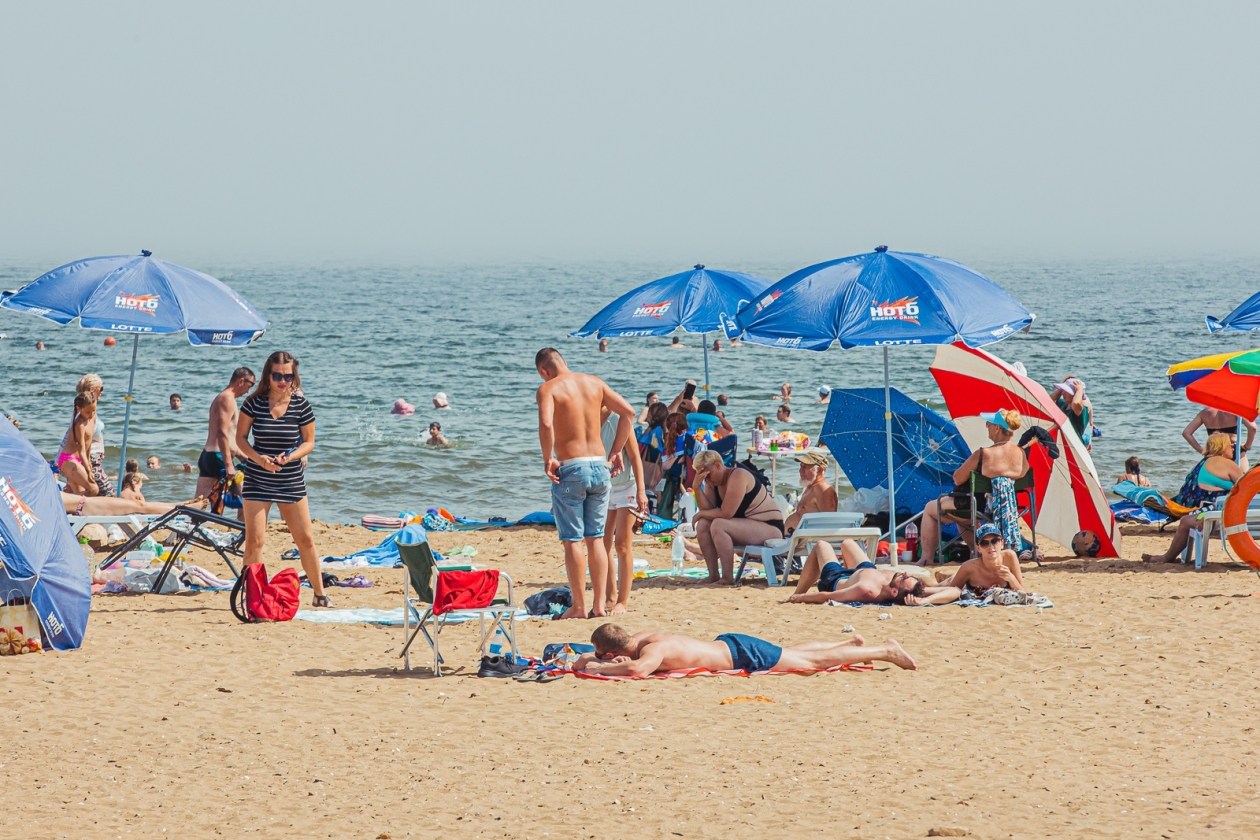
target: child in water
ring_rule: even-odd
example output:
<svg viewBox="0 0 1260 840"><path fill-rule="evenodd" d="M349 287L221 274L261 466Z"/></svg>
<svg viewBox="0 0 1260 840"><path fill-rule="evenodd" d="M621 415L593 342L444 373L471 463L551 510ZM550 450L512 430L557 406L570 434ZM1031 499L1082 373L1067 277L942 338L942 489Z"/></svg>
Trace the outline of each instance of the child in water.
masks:
<svg viewBox="0 0 1260 840"><path fill-rule="evenodd" d="M442 435L440 423L435 421L430 423L429 430L430 436L425 445L439 447L447 447L450 445L448 440Z"/></svg>

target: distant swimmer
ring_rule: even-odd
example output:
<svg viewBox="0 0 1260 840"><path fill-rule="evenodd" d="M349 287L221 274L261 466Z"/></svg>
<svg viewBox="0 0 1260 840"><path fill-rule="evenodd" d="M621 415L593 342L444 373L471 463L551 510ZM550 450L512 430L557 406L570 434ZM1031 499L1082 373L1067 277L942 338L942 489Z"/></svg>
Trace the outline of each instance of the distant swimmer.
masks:
<svg viewBox="0 0 1260 840"><path fill-rule="evenodd" d="M681 336L674 336L671 341L670 348L673 349L680 349L684 347L681 340Z"/></svg>
<svg viewBox="0 0 1260 840"><path fill-rule="evenodd" d="M227 387L216 396L210 406L207 438L197 463L199 475L196 486L196 495L208 497L216 482L223 477L233 480L236 472L234 462L237 457L243 457L234 447L238 414L237 401L252 389L257 381L255 375L249 367L240 367L233 371Z"/></svg>
<svg viewBox="0 0 1260 840"><path fill-rule="evenodd" d="M791 419L791 408L787 405L781 405L776 412L776 418L778 422L785 423L794 423L797 422Z"/></svg>
<svg viewBox="0 0 1260 840"><path fill-rule="evenodd" d="M722 347L722 343L720 339L715 339L713 343L712 350L714 352L721 352L723 348Z"/></svg>
<svg viewBox="0 0 1260 840"><path fill-rule="evenodd" d="M34 348L38 351L41 351L45 349L45 344L41 341L37 341Z"/></svg>
<svg viewBox="0 0 1260 840"><path fill-rule="evenodd" d="M545 473L551 482L552 509L563 546L572 605L560 618L588 618L585 597L587 563L594 595L591 616L605 615L604 595L607 587L608 557L603 541L612 474L624 469L622 451L631 435L636 412L628 401L596 376L572 372L557 349L547 347L536 353L535 366L544 383L537 389L539 436ZM611 449L606 450L601 437L601 409L605 407L620 418ZM581 553L585 543L586 557Z"/></svg>
<svg viewBox="0 0 1260 840"><path fill-rule="evenodd" d="M390 413L396 415L409 416L415 413L415 407L404 399L398 398L392 408Z"/></svg>
<svg viewBox="0 0 1260 840"><path fill-rule="evenodd" d="M448 439L442 434L440 422L430 422L429 429L430 436L426 442L426 445L438 447L446 447L450 445Z"/></svg>
<svg viewBox="0 0 1260 840"><path fill-rule="evenodd" d="M602 353L608 353L608 338L601 338L599 341L598 350Z"/></svg>
<svg viewBox="0 0 1260 840"><path fill-rule="evenodd" d="M182 398L180 394L176 393L170 395L169 399L170 409L174 411L178 411L182 410Z"/></svg>
<svg viewBox="0 0 1260 840"><path fill-rule="evenodd" d="M146 466L149 469L161 469L161 464L160 459L155 455L147 457Z"/></svg>
<svg viewBox="0 0 1260 840"><path fill-rule="evenodd" d="M432 399L434 408L439 409L450 409L450 404L447 395L443 392L437 392Z"/></svg>
<svg viewBox="0 0 1260 840"><path fill-rule="evenodd" d="M818 394L819 398L816 404L830 404L831 389L827 386L820 386L818 389Z"/></svg>
<svg viewBox="0 0 1260 840"><path fill-rule="evenodd" d="M582 655L573 666L575 670L610 676L644 677L656 673L687 669L703 669L711 671L780 672L825 670L836 666L875 662L889 662L907 670L917 670L917 664L895 640L887 640L883 645L867 646L862 636L854 635L850 640L809 642L783 647L756 637L740 634L721 634L713 641L704 641L687 636L647 631L632 635L615 624L603 624L591 636L596 653Z"/></svg>

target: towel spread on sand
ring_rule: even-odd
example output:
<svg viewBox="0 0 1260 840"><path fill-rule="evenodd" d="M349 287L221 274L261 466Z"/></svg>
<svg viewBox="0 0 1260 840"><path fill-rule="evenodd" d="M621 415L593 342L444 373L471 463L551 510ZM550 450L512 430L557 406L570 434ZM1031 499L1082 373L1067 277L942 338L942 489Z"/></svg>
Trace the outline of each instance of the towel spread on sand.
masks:
<svg viewBox="0 0 1260 840"><path fill-rule="evenodd" d="M982 607L1002 605L994 602L992 595L984 598L977 597L967 589L959 600L950 604L938 605L927 604L922 607L946 607L950 606L969 607ZM1003 605L1009 607L1035 607L1039 609L1050 608L1054 606L1050 599L1046 596L1034 593L1026 593L1032 597L1032 603L1015 603ZM907 605L875 604L859 602L846 602L828 601L826 606L843 606L856 608L865 607L878 607L882 609L894 606L909 606Z"/></svg>
<svg viewBox="0 0 1260 840"><path fill-rule="evenodd" d="M391 610L367 609L369 608L353 609L315 610L303 609L296 614L295 619L319 623L337 624L342 623L366 623L389 626L402 626L404 622L403 608L399 607ZM480 611L458 611L445 614L442 618L448 625L480 619ZM531 617L526 610L517 609L514 620L520 621ZM412 622L416 624L418 620L413 613Z"/></svg>
<svg viewBox="0 0 1260 840"><path fill-rule="evenodd" d="M727 670L713 671L705 668L672 670L639 677L606 675L581 672L569 672L580 678L608 681L623 681L643 679L677 679L695 676L727 676L742 677L795 674L805 675L843 671L871 670L871 665L839 665L831 668L815 670L763 671L751 672L740 670Z"/></svg>

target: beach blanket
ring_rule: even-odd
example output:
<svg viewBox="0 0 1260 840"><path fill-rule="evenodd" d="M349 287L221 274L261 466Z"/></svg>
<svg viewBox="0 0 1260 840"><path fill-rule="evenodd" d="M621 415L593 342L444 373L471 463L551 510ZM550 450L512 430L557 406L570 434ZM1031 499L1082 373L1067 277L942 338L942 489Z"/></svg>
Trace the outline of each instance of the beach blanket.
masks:
<svg viewBox="0 0 1260 840"><path fill-rule="evenodd" d="M403 607L390 610L370 609L366 608L352 609L316 610L302 609L296 614L295 619L316 623L337 624L364 623L386 626L402 626L404 622ZM447 624L456 624L480 619L480 611L455 611L442 616ZM520 621L531 618L528 612L522 609L517 609L514 620ZM418 619L413 612L412 623L416 623Z"/></svg>
<svg viewBox="0 0 1260 840"><path fill-rule="evenodd" d="M887 609L894 606L913 609L936 607L977 607L998 606L991 596L985 598L977 597L969 590L965 590L962 598L950 604L938 605L929 604L916 607L906 605L874 604L859 602L846 602L828 601L826 606L842 606L855 608L868 607L878 607L882 609ZM1039 609L1052 608L1053 604L1047 596L1034 593L1029 593L1033 598L1032 603L1008 604L1002 606L1011 607L1035 607Z"/></svg>
<svg viewBox="0 0 1260 840"><path fill-rule="evenodd" d="M344 556L330 556L323 558L324 562L343 563L350 567L365 566L396 567L402 564L397 545L399 541L409 544L427 542L427 534L420 524L411 524L391 534L376 546ZM435 559L441 559L435 552Z"/></svg>
<svg viewBox="0 0 1260 840"><path fill-rule="evenodd" d="M1155 510L1138 505L1126 500L1114 502L1110 505L1117 522L1158 525L1168 521L1167 516Z"/></svg>
<svg viewBox="0 0 1260 840"><path fill-rule="evenodd" d="M608 681L624 681L644 679L677 679L695 676L731 676L735 677L774 676L792 674L808 675L841 671L861 671L872 670L872 665L841 665L826 669L813 670L767 671L750 672L742 670L726 670L714 671L702 668L677 670L636 677L626 676L615 676L571 671L567 672L581 678Z"/></svg>

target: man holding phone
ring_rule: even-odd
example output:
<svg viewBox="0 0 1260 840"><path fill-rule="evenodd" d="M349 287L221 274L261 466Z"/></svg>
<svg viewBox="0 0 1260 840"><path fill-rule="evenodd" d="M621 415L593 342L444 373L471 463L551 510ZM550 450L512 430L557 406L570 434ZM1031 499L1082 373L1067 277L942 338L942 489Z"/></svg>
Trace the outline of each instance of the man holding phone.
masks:
<svg viewBox="0 0 1260 840"><path fill-rule="evenodd" d="M693 380L687 380L683 390L671 403L669 407L670 412L681 412L685 414L695 413L697 410L697 404L694 398L695 392L697 388L697 383Z"/></svg>
<svg viewBox="0 0 1260 840"><path fill-rule="evenodd" d="M572 372L559 352L553 348L544 348L535 355L536 370L544 381L536 395L539 412L539 436L545 471L552 483L552 509L563 548L573 606L559 618L585 618L605 615L604 597L608 579L608 557L603 540L610 491L611 473L624 469L622 452L631 435L635 414L633 406L597 376ZM601 438L601 411L604 407L620 417L609 454ZM586 566L589 562L594 607L588 614L585 602ZM585 542L586 556L581 553Z"/></svg>

